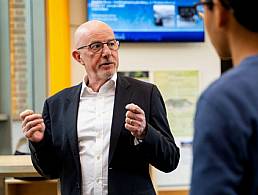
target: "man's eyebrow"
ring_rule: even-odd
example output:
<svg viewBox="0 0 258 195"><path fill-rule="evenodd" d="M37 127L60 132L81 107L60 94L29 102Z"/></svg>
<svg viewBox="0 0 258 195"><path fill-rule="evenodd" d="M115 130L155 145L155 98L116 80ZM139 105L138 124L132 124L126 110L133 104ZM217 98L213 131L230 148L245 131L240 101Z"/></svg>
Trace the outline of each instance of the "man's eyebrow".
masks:
<svg viewBox="0 0 258 195"><path fill-rule="evenodd" d="M117 40L114 38L110 39L106 40L108 41L100 41L98 40L90 42L89 44L96 43L100 43L112 41Z"/></svg>

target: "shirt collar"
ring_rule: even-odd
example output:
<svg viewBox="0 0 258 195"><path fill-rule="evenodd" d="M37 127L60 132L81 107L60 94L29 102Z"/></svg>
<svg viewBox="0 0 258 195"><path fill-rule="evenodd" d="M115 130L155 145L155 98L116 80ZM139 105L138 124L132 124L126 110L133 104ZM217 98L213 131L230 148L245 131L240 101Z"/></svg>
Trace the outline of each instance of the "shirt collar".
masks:
<svg viewBox="0 0 258 195"><path fill-rule="evenodd" d="M82 82L82 86L81 90L80 97L83 97L95 95L99 93L100 94L108 94L110 91L113 95L115 92L117 76L117 73L115 73L115 74L101 86L99 92L95 92L89 87L85 84L88 82L88 78L89 77L85 76Z"/></svg>

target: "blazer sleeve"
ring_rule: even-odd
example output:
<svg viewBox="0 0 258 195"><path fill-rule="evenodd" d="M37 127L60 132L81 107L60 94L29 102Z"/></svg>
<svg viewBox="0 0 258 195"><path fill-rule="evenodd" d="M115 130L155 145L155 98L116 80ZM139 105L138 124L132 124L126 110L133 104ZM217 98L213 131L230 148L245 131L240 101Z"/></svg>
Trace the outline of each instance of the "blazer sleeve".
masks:
<svg viewBox="0 0 258 195"><path fill-rule="evenodd" d="M138 145L139 150L142 154L148 161L152 165L158 169L164 172L170 172L176 168L178 164L180 156L179 148L176 145L168 123L166 111L164 102L162 97L157 87L154 84L151 92L150 111L149 115L148 115L146 131L147 131L146 135L142 143Z"/></svg>
<svg viewBox="0 0 258 195"><path fill-rule="evenodd" d="M48 103L49 102L45 101L42 115L46 128L44 133L44 137L42 141L38 143L31 142L30 140L29 145L31 152L31 154L32 162L35 168L38 172L38 173L47 178L51 178L52 179L57 178L59 177L60 167L60 160L53 146L52 138L51 125L51 121L49 112Z"/></svg>

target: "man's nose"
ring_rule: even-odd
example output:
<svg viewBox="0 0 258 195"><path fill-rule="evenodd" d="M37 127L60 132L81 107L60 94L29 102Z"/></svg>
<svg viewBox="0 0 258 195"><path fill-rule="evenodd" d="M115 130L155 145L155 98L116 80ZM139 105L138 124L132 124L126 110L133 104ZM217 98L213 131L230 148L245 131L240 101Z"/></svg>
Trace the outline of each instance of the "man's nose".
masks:
<svg viewBox="0 0 258 195"><path fill-rule="evenodd" d="M103 48L102 53L103 56L111 55L111 51L108 46L107 44L103 44Z"/></svg>

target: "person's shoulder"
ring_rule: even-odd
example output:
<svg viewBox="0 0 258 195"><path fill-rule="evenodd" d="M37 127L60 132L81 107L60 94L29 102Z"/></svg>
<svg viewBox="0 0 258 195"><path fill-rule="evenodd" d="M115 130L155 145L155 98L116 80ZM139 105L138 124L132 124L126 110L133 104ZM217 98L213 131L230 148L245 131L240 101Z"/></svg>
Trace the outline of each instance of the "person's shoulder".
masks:
<svg viewBox="0 0 258 195"><path fill-rule="evenodd" d="M255 81L258 81L258 77L257 76L258 70L257 66L253 65L253 61L250 61L252 60L248 58L244 60L238 66L229 70L223 74L207 88L203 93L207 96L218 97L222 95L228 95L232 93L234 94L242 90L244 90L256 83ZM257 63L256 65L258 64L258 60Z"/></svg>
<svg viewBox="0 0 258 195"><path fill-rule="evenodd" d="M234 107L238 107L240 105L246 105L249 101L252 97L256 95L254 91L256 87L255 86L258 81L257 75L254 77L248 68L244 64L227 71L206 88L199 98L199 102L205 102L217 108L226 109Z"/></svg>
<svg viewBox="0 0 258 195"><path fill-rule="evenodd" d="M80 90L82 85L80 82L80 84L70 87L65 88L62 90L49 97L49 98L46 100L51 101L58 99L68 98L69 96L73 96L77 93L80 93Z"/></svg>
<svg viewBox="0 0 258 195"><path fill-rule="evenodd" d="M155 85L149 82L140 80L135 78L125 76L121 76L120 74L119 79L123 82L129 83L131 85L141 87L151 88Z"/></svg>
<svg viewBox="0 0 258 195"><path fill-rule="evenodd" d="M224 96L226 96L233 92L237 89L237 83L239 83L240 82L239 77L239 71L234 69L230 70L229 70L222 75L216 80L209 85L204 91L201 96L202 98L206 98L211 99L221 98Z"/></svg>

